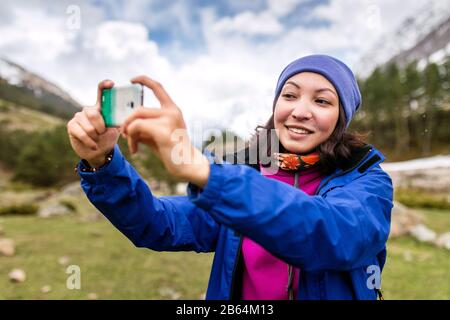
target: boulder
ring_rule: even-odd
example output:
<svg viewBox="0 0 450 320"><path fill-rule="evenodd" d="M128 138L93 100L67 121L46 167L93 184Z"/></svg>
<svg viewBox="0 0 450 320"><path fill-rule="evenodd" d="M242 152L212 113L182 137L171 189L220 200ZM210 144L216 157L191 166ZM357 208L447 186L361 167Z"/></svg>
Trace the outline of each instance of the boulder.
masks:
<svg viewBox="0 0 450 320"><path fill-rule="evenodd" d="M58 259L58 263L63 266L67 266L69 264L70 260L70 258L66 256L63 256Z"/></svg>
<svg viewBox="0 0 450 320"><path fill-rule="evenodd" d="M19 283L24 282L26 279L26 274L24 270L20 269L14 269L8 274L9 278L12 282Z"/></svg>
<svg viewBox="0 0 450 320"><path fill-rule="evenodd" d="M66 206L59 204L51 203L53 204L42 205L38 211L37 215L43 218L47 218L55 216L60 216L70 214L71 212Z"/></svg>
<svg viewBox="0 0 450 320"><path fill-rule="evenodd" d="M159 294L164 297L172 300L176 300L180 299L181 295L180 293L173 289L168 287L164 287L159 289Z"/></svg>
<svg viewBox="0 0 450 320"><path fill-rule="evenodd" d="M87 297L89 300L98 300L98 294L94 293L89 293Z"/></svg>
<svg viewBox="0 0 450 320"><path fill-rule="evenodd" d="M65 185L62 189L61 188L60 195L77 197L84 194L79 181Z"/></svg>
<svg viewBox="0 0 450 320"><path fill-rule="evenodd" d="M9 257L14 255L15 253L15 244L14 240L5 238L0 238L0 255L7 256Z"/></svg>
<svg viewBox="0 0 450 320"><path fill-rule="evenodd" d="M391 238L396 237L402 236L408 234L410 229L415 225L421 223L423 219L421 217L418 213L411 209L396 201L395 200L391 215L391 225L390 236Z"/></svg>
<svg viewBox="0 0 450 320"><path fill-rule="evenodd" d="M448 249L446 250L450 250L450 232L445 232L447 233L442 234L436 239L435 243L438 247Z"/></svg>
<svg viewBox="0 0 450 320"><path fill-rule="evenodd" d="M434 242L436 239L436 233L432 230L427 227L423 224L419 224L410 228L409 233L410 235L416 239L421 242Z"/></svg>
<svg viewBox="0 0 450 320"><path fill-rule="evenodd" d="M434 157L415 159L406 161L389 163L389 161L380 165L391 177L395 188L408 188L425 190L446 193L450 192L450 155L439 155Z"/></svg>
<svg viewBox="0 0 450 320"><path fill-rule="evenodd" d="M42 293L47 293L51 292L52 288L50 287L52 286L46 285L42 287L41 290Z"/></svg>

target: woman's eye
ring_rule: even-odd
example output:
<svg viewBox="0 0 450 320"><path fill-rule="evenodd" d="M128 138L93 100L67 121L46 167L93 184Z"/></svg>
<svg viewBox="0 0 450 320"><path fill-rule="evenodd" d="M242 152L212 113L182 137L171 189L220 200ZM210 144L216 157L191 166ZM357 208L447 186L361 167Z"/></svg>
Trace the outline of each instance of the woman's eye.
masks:
<svg viewBox="0 0 450 320"><path fill-rule="evenodd" d="M295 96L291 94L287 93L283 94L283 97L289 99L295 98Z"/></svg>
<svg viewBox="0 0 450 320"><path fill-rule="evenodd" d="M331 103L326 100L322 99L316 99L316 103L317 102L320 104L329 104Z"/></svg>

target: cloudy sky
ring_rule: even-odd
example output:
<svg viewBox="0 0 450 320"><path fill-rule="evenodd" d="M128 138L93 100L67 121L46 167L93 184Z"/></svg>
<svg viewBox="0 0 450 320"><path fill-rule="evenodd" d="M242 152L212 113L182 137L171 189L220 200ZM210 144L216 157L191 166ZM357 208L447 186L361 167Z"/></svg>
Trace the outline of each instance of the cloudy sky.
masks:
<svg viewBox="0 0 450 320"><path fill-rule="evenodd" d="M91 0L77 1L20 0L0 2L0 54L59 85L84 105L90 105L95 102L97 82L106 78L114 80L117 85L126 85L131 77L145 73L163 84L183 111L191 130L193 126L226 127L248 138L257 124L263 124L270 116L272 99L277 78L284 66L294 59L312 53L332 54L356 69L359 58L373 46L376 41L393 30L407 17L426 5L427 0L232 0L224 1L188 0L184 1L152 0L113 0L109 1ZM148 98L145 104L150 107L157 107L155 100Z"/></svg>

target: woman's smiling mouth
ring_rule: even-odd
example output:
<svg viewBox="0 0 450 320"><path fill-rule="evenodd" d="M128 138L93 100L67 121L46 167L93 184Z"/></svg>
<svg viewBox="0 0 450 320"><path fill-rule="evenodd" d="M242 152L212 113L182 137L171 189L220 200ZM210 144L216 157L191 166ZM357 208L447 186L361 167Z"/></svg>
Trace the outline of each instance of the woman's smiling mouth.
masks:
<svg viewBox="0 0 450 320"><path fill-rule="evenodd" d="M292 137L303 137L313 133L313 131L300 127L289 126L285 126L289 132Z"/></svg>

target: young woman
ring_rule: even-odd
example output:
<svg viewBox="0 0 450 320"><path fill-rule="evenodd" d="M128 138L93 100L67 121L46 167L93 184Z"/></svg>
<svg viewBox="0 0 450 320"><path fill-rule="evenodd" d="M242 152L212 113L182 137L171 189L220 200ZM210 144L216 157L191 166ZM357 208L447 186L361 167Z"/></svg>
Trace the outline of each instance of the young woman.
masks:
<svg viewBox="0 0 450 320"><path fill-rule="evenodd" d="M146 77L132 79L152 89L161 104L161 108L140 108L118 129L105 128L98 106L79 112L67 125L73 148L82 159L78 166L82 186L90 201L126 236L137 246L160 251L182 251L215 252L206 299L376 299L380 292L380 275L386 259L386 243L389 234L393 192L391 178L378 166L385 158L375 147L361 142L357 136L345 131L362 100L353 72L342 62L330 56L312 55L295 60L283 70L278 80L273 106L273 114L264 128L276 133L276 140L266 138L267 130L258 130L249 147L234 158L245 159L245 164L233 165L203 154L191 144L181 112L160 84ZM126 137L131 151L136 153L139 142L148 145L162 161L169 172L181 181L189 181L187 196L155 197L136 171L123 157L116 143L120 132ZM175 147L178 154L190 157L191 161L175 161L173 157ZM111 80L99 84L99 90L113 86ZM179 141L172 139L173 131L178 131ZM250 161L255 150L258 156L256 162ZM261 154L273 160L268 163ZM274 163L280 170L271 170Z"/></svg>

